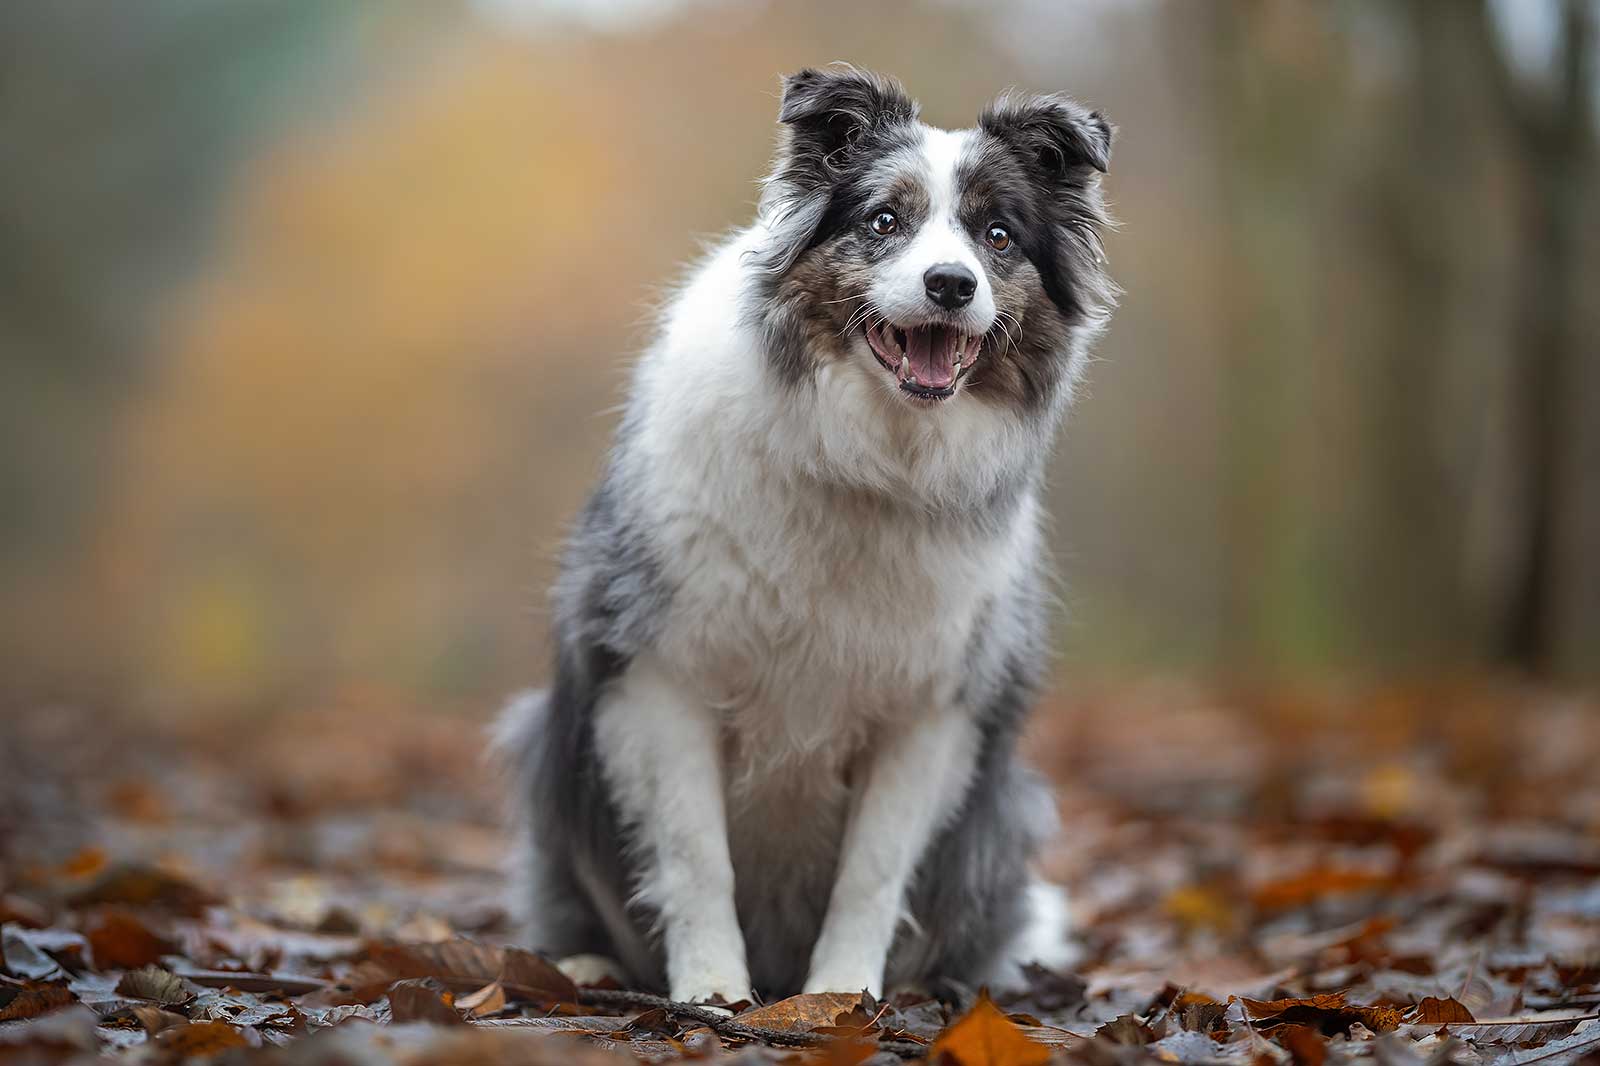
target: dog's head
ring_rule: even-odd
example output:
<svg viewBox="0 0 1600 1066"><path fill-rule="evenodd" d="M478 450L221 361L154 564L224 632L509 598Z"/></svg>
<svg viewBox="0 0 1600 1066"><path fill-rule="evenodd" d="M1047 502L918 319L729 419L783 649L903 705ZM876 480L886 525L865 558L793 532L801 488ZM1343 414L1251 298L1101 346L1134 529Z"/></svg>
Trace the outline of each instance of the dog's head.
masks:
<svg viewBox="0 0 1600 1066"><path fill-rule="evenodd" d="M1002 97L984 110L975 129L948 132L919 122L917 106L894 80L845 66L802 70L785 79L781 110L782 146L761 205L766 232L757 312L770 340L773 363L785 380L800 384L831 362L870 372L908 405L932 407L961 394L1027 411L1051 408L1075 375L1085 341L1109 313L1116 291L1105 271L1099 233L1106 220L1098 183L1108 164L1112 127L1098 114L1060 96Z"/></svg>

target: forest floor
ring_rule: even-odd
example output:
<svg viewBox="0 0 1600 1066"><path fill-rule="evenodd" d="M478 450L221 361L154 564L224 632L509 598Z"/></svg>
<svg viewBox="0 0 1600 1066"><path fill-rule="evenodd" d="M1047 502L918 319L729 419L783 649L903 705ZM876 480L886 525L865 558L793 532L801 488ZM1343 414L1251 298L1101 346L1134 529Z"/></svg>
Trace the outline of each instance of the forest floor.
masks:
<svg viewBox="0 0 1600 1066"><path fill-rule="evenodd" d="M372 694L260 719L219 718L164 725L68 711L26 712L0 730L0 1063L54 1063L108 1054L147 1062L478 1063L624 1063L692 1058L845 1064L913 1059L999 1066L1061 1061L1101 1066L1165 1063L1325 1066L1367 1059L1380 1066L1600 1064L1600 709L1591 700L1492 685L1331 693L1217 692L1154 684L1078 695L1043 709L1027 751L1058 783L1065 830L1043 867L1072 892L1083 960L1071 973L1038 972L1028 992L992 999L975 989L871 999L816 995L748 1009L735 1017L606 988L575 988L544 960L511 947L501 896L502 834L479 721L399 711Z"/></svg>

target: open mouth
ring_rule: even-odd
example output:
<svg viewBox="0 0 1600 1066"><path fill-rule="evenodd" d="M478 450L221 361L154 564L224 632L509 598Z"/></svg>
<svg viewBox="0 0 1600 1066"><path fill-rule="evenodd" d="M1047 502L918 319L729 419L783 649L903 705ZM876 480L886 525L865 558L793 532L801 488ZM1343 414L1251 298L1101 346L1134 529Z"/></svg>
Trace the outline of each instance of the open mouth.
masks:
<svg viewBox="0 0 1600 1066"><path fill-rule="evenodd" d="M903 328L883 321L866 327L866 338L879 362L894 375L901 389L917 398L942 400L954 394L958 380L976 363L982 343L982 336L962 333L951 327L935 323Z"/></svg>

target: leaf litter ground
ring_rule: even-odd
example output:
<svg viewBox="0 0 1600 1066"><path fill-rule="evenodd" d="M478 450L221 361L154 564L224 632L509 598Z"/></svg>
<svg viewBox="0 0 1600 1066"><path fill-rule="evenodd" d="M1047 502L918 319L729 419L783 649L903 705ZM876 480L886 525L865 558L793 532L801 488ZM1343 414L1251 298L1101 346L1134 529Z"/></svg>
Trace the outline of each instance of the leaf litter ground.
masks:
<svg viewBox="0 0 1600 1066"><path fill-rule="evenodd" d="M1083 694L1044 710L1027 750L1058 782L1065 831L1042 865L1073 894L1081 959L1069 972L1034 971L1029 989L1000 996L960 986L899 993L883 1001L843 992L720 1011L608 985L577 987L549 961L516 947L502 902L500 800L483 765L480 721L406 712L370 695L265 718L156 723L62 711L15 715L0 752L0 1062L55 1063L106 1056L149 1062L476 1063L620 1063L686 1060L847 1064L922 1060L984 1066L1069 1062L1097 1066L1180 1063L1264 1066L1600 1065L1600 710L1593 700L1484 685L1398 691L1208 693L1182 686L1146 685Z"/></svg>

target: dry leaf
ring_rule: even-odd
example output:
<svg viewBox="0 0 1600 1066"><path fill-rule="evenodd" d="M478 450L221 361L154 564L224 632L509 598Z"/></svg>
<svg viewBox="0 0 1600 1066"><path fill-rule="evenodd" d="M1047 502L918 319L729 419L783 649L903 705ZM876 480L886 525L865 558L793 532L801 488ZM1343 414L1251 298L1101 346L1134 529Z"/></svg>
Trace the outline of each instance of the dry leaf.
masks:
<svg viewBox="0 0 1600 1066"><path fill-rule="evenodd" d="M1416 1015L1408 1021L1416 1023L1472 1023L1476 1020L1470 1010L1454 998L1449 997L1439 998L1430 996L1422 999L1415 1007Z"/></svg>
<svg viewBox="0 0 1600 1066"><path fill-rule="evenodd" d="M155 867L133 863L115 866L105 871L91 884L68 901L77 908L100 904L120 904L158 908L174 913L195 917L202 916L207 906L220 902L215 896L184 879Z"/></svg>
<svg viewBox="0 0 1600 1066"><path fill-rule="evenodd" d="M165 1029L154 1037L155 1042L178 1058L196 1058L213 1056L232 1049L249 1047L250 1043L240 1030L224 1022L216 1021L200 1021L185 1025Z"/></svg>
<svg viewBox="0 0 1600 1066"><path fill-rule="evenodd" d="M1275 1038L1290 1052L1294 1066L1323 1066L1328 1054L1327 1041L1321 1032L1308 1026L1292 1025L1283 1027L1275 1034Z"/></svg>
<svg viewBox="0 0 1600 1066"><path fill-rule="evenodd" d="M1252 902L1260 909L1272 911L1304 906L1327 897L1395 887L1396 882L1392 875L1362 870L1349 870L1329 868L1316 868L1300 874L1261 885L1252 893Z"/></svg>
<svg viewBox="0 0 1600 1066"><path fill-rule="evenodd" d="M387 991L392 1018L397 1023L419 1021L448 1025L464 1024L463 1020L452 1005L449 992L438 979L428 977L397 981Z"/></svg>
<svg viewBox="0 0 1600 1066"><path fill-rule="evenodd" d="M860 1004L861 994L829 992L796 995L766 1006L745 1011L737 1016L737 1020L744 1024L788 1032L810 1032L822 1027L833 1026L840 1015L847 1015Z"/></svg>
<svg viewBox="0 0 1600 1066"><path fill-rule="evenodd" d="M124 973L115 988L119 994L135 998L153 1001L163 1005L180 1005L194 998L195 992L182 978L160 967L152 965Z"/></svg>
<svg viewBox="0 0 1600 1066"><path fill-rule="evenodd" d="M474 1018L495 1014L506 1008L507 1000L503 986L497 981L489 984L475 992L456 998L455 1005L458 1009L465 1010Z"/></svg>
<svg viewBox="0 0 1600 1066"><path fill-rule="evenodd" d="M1240 997L1257 1028L1265 1032L1284 1025L1302 1025L1316 1028L1325 1035L1349 1034L1353 1025L1362 1025L1373 1032L1390 1032L1402 1022L1400 1010L1388 1007L1368 1007L1349 1005L1343 993L1331 993L1302 998L1290 998L1271 1001L1261 1001Z"/></svg>
<svg viewBox="0 0 1600 1066"><path fill-rule="evenodd" d="M136 916L123 908L105 908L97 911L91 919L86 931L96 967L102 969L135 969L160 962L162 956L177 951L173 943L155 934Z"/></svg>
<svg viewBox="0 0 1600 1066"><path fill-rule="evenodd" d="M24 981L20 985L0 984L0 1022L19 1021L33 1018L72 1004L77 999L63 982Z"/></svg>
<svg viewBox="0 0 1600 1066"><path fill-rule="evenodd" d="M930 1048L929 1061L936 1064L950 1064L954 1066L1042 1066L1050 1060L1051 1050L1028 1037L985 996L981 995L973 1009L943 1032Z"/></svg>

